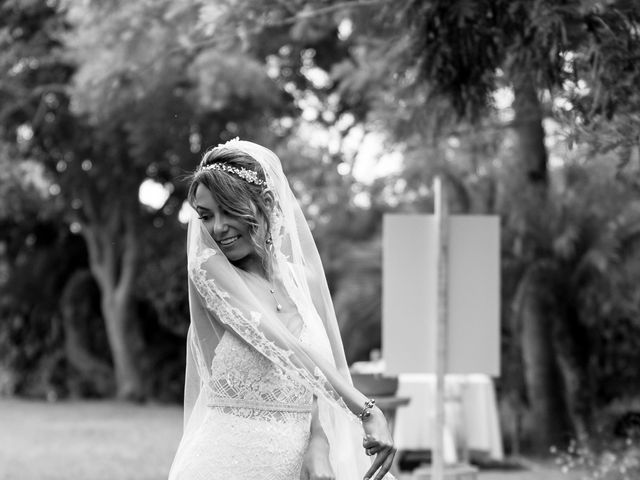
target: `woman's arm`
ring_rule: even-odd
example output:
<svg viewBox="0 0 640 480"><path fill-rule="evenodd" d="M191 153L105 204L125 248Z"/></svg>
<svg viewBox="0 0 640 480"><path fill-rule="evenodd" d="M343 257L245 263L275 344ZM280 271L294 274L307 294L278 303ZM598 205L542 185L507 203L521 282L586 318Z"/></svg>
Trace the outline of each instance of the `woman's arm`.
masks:
<svg viewBox="0 0 640 480"><path fill-rule="evenodd" d="M311 480L335 480L335 475L331 466L329 455L329 442L320 422L317 402L317 398L314 396L310 429L310 436L307 449L304 456L303 463L303 470L306 475L304 478Z"/></svg>
<svg viewBox="0 0 640 480"><path fill-rule="evenodd" d="M369 479L375 474L374 480L381 480L391 467L396 451L387 421L383 413L378 407L369 408L370 415L361 417L364 434L363 445L368 455L375 455L376 457L364 478ZM322 357L314 355L311 350L306 352L323 372L325 376L335 390L341 397L348 408L356 415L361 416L369 399L359 391L328 363Z"/></svg>
<svg viewBox="0 0 640 480"><path fill-rule="evenodd" d="M356 389L333 365L311 347L291 338L288 332L277 331L277 326L269 322L261 322L257 327L268 339L281 348L291 350L293 354L290 358L293 362L311 372L317 367L324 374L325 378L347 407L355 415L360 417L369 398ZM375 458L364 479L381 480L391 467L396 451L386 418L378 406L368 409L371 415L361 418L364 434L363 445L367 454ZM242 340L247 341L243 336L234 331ZM316 413L316 426L319 426L319 420Z"/></svg>
<svg viewBox="0 0 640 480"><path fill-rule="evenodd" d="M217 262L219 255L211 255L202 262L191 267L190 272L194 285L200 294L199 299L204 305L202 321L222 324L226 329L230 329L244 341L261 353L267 358L286 370L297 369L302 378L320 394L324 392L330 398L340 397L343 403L353 414L358 416L362 413L368 398L351 385L350 381L338 371L333 364L312 346L302 342L292 334L278 318L274 312L264 311L263 307L238 276L225 262ZM370 415L362 418L367 453L376 457L365 478L370 478L376 472L374 480L380 480L390 468L395 452L386 419L378 407L370 408ZM319 370L324 376L317 376ZM213 272L220 269L214 277ZM235 292L233 296L228 292Z"/></svg>

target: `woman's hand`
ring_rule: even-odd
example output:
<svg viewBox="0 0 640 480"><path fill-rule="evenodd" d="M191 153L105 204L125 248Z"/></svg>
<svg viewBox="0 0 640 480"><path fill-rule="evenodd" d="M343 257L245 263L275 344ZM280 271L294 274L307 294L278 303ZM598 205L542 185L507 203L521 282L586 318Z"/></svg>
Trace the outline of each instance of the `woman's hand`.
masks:
<svg viewBox="0 0 640 480"><path fill-rule="evenodd" d="M307 450L303 458L302 473L301 479L306 480L335 480L335 476L329 460L329 446L327 438L321 430L312 433L309 442Z"/></svg>
<svg viewBox="0 0 640 480"><path fill-rule="evenodd" d="M376 456L370 468L365 475L364 480L371 479L374 474L373 480L381 480L389 470L391 468L396 451L386 418L382 412L378 407L373 407L370 411L370 416L363 419L363 427L365 435L363 441L363 446L367 455Z"/></svg>

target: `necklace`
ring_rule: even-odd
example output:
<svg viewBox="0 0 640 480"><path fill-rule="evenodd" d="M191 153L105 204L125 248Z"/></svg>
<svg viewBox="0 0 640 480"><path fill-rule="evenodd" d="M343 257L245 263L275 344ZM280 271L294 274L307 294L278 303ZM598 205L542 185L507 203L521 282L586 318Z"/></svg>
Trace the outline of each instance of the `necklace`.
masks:
<svg viewBox="0 0 640 480"><path fill-rule="evenodd" d="M276 309L279 313L282 309L282 305L279 303L275 294L275 289L272 287L274 286L270 286L269 290L273 297L276 303Z"/></svg>
<svg viewBox="0 0 640 480"><path fill-rule="evenodd" d="M281 312L283 310L283 306L278 300L276 293L275 283L273 283L267 279L263 276L250 272L243 272L246 276L246 280L250 280L254 285L256 287L262 289L266 286L274 301L277 312Z"/></svg>

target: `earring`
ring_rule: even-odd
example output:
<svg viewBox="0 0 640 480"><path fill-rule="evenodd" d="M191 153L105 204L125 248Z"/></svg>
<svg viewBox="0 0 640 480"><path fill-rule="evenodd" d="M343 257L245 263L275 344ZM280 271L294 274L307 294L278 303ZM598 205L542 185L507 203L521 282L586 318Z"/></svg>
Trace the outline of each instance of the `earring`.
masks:
<svg viewBox="0 0 640 480"><path fill-rule="evenodd" d="M266 241L267 246L268 245L272 245L273 243L272 237L270 232L269 235Z"/></svg>

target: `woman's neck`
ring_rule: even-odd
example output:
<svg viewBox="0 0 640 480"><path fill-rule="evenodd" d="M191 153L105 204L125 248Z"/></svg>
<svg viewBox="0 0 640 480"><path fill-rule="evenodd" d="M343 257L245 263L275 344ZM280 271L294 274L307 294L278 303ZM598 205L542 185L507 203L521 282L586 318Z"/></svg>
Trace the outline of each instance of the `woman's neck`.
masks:
<svg viewBox="0 0 640 480"><path fill-rule="evenodd" d="M260 258L256 256L248 256L235 262L232 262L233 265L239 269L251 274L261 277L269 282L269 277L263 264Z"/></svg>

